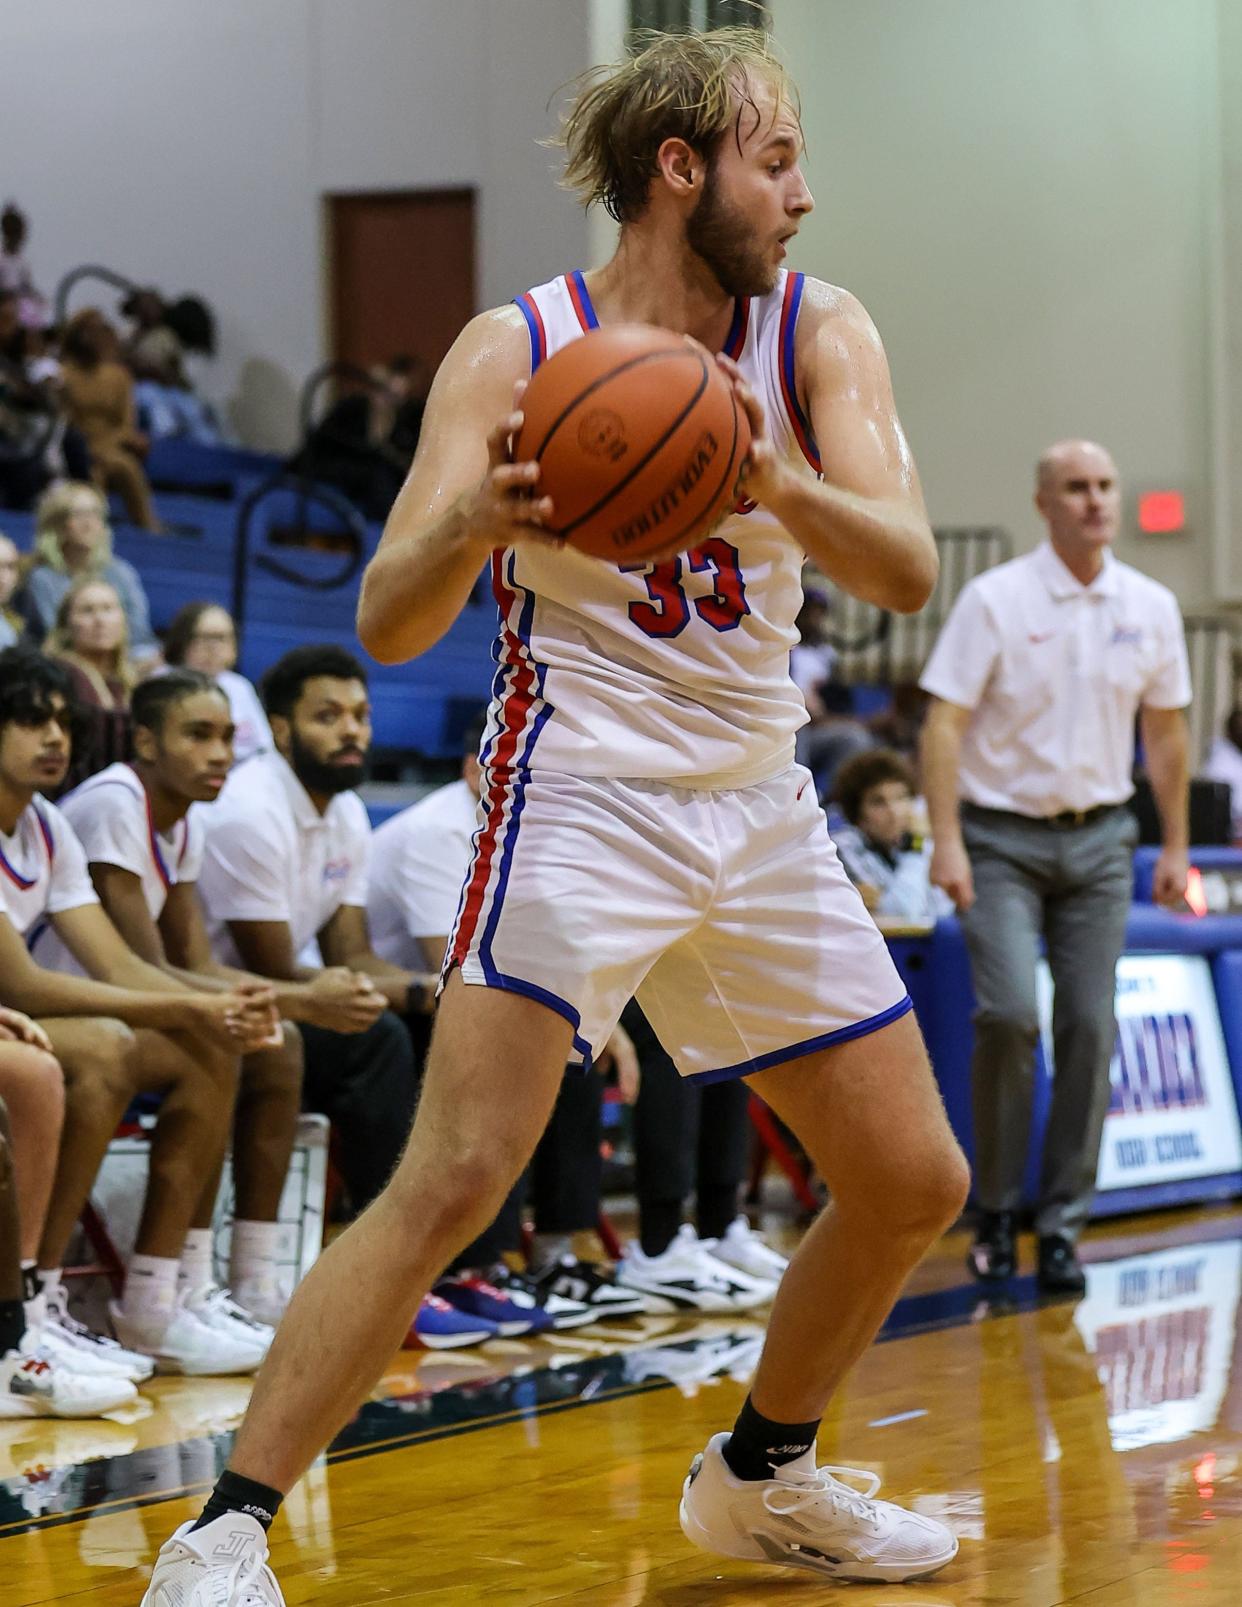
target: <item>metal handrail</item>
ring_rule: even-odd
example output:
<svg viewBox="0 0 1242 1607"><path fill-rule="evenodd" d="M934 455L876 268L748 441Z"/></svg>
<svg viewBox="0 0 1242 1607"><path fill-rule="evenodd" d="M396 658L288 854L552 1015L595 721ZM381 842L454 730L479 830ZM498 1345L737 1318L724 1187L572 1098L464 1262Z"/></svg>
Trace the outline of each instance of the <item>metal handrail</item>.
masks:
<svg viewBox="0 0 1242 1607"><path fill-rule="evenodd" d="M143 289L141 285L116 271L97 264L83 264L65 274L58 284L54 296L55 323L62 324L67 313L69 296L78 283L88 278L100 279L114 289L128 293Z"/></svg>
<svg viewBox="0 0 1242 1607"><path fill-rule="evenodd" d="M378 394L384 394L387 388L366 369L347 361L330 361L321 365L309 375L302 388L299 405L299 416L303 443L307 443L314 428L314 409L320 392L329 381L342 379Z"/></svg>
<svg viewBox="0 0 1242 1607"><path fill-rule="evenodd" d="M251 531L255 510L264 499L282 490L296 491L303 508L312 501L336 513L349 540L350 549L344 564L329 577L311 577L263 552L254 557L255 566L293 585L312 590L329 591L348 585L361 569L366 542L366 524L360 513L348 499L331 487L314 482L295 472L281 469L251 489L239 503L235 532L232 601L232 613L240 635L244 620Z"/></svg>

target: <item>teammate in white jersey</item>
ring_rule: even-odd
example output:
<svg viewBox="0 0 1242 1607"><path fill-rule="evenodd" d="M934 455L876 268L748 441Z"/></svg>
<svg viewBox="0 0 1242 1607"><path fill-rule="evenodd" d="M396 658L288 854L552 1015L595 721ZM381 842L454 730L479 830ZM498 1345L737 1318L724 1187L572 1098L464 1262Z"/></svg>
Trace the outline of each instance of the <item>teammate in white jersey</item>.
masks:
<svg viewBox="0 0 1242 1607"><path fill-rule="evenodd" d="M224 1141L236 1086L238 1055L267 1036L274 1022L270 990L263 984L210 993L165 975L132 952L101 908L90 880L84 851L64 814L38 794L62 781L70 759L70 682L62 667L35 653L13 648L0 655L0 967L6 1000L39 1020L66 1075L66 1115L54 1183L38 1253L49 1344L88 1363L145 1378L156 1363L182 1372L251 1371L263 1357L260 1346L212 1331L178 1298L179 1259L194 1205ZM60 1272L65 1250L118 1121L136 1094L152 1092L163 1096L152 1140L146 1198L120 1307L142 1354L122 1352L79 1329L67 1314ZM82 975L69 975L43 966L29 953L48 924L80 964Z"/></svg>
<svg viewBox="0 0 1242 1607"><path fill-rule="evenodd" d="M244 1572L249 1602L280 1602L262 1531L268 1515L381 1374L435 1269L489 1217L542 1132L571 1044L590 1057L634 990L681 1071L706 1077L742 1075L797 1133L829 1184L833 1204L806 1235L783 1280L750 1398L732 1432L713 1439L684 1486L682 1527L704 1549L841 1577L898 1580L934 1573L957 1552L944 1525L857 1493L814 1465L816 1427L843 1375L869 1344L912 1266L961 1209L968 1184L903 987L829 841L808 773L792 765L801 701L787 676L803 553L839 586L882 607L910 612L924 605L938 573L935 548L874 325L850 294L784 271L785 246L810 208L795 93L760 31L664 36L581 91L567 122L568 178L621 221L617 253L602 270L551 283L468 324L436 377L415 462L363 584L358 629L368 652L389 663L416 657L449 630L490 553L502 615L499 674L484 762L479 841L458 918L421 1107L404 1160L386 1194L328 1250L296 1295L261 1376L229 1465L199 1523L182 1529L161 1553L148 1605L174 1586L220 1588ZM624 572L562 548L536 464L510 462L521 385L543 353L595 322L661 324L722 353L753 426L743 490L756 510L730 519L693 552Z"/></svg>
<svg viewBox="0 0 1242 1607"><path fill-rule="evenodd" d="M204 817L192 804L211 805L223 787L232 761L233 718L226 693L204 673L181 669L142 683L132 697L135 762L113 765L84 782L62 801L62 808L85 848L93 884L110 918L136 955L193 988L224 992L240 983L268 987L285 1024L270 1046L244 1057L233 1124L234 1215L230 1287L238 1305L265 1324L278 1319L284 1303L277 1267L278 1208L298 1121L302 1064L300 1035L290 1023L313 1015L315 1003L308 983L272 983L251 973L229 969L213 958L196 886L203 857ZM182 1273L196 1308L229 1311L231 1306L212 1286L211 1229L219 1182L219 1168L205 1183L182 1259ZM34 956L44 963L58 964L40 942Z"/></svg>

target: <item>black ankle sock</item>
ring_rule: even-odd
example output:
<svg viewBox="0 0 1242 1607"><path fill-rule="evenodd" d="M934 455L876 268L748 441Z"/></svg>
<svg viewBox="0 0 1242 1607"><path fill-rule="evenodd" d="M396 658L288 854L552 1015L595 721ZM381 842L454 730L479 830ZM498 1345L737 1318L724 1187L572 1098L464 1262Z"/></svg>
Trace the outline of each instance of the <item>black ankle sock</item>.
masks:
<svg viewBox="0 0 1242 1607"><path fill-rule="evenodd" d="M756 1481L772 1477L773 1469L793 1461L811 1447L816 1438L820 1420L797 1424L782 1423L767 1418L757 1412L748 1396L740 1412L731 1435L722 1449L723 1458L734 1476L744 1481Z"/></svg>
<svg viewBox="0 0 1242 1607"><path fill-rule="evenodd" d="M682 1222L682 1202L658 1202L642 1202L640 1206L640 1242L643 1253L650 1257L658 1256L664 1253L677 1235Z"/></svg>
<svg viewBox="0 0 1242 1607"><path fill-rule="evenodd" d="M276 1490L226 1469L220 1477L202 1514L193 1527L195 1531L230 1512L244 1513L256 1519L268 1531L282 1504L283 1496Z"/></svg>
<svg viewBox="0 0 1242 1607"><path fill-rule="evenodd" d="M26 1325L24 1305L21 1300L0 1301L0 1354L18 1349L24 1336Z"/></svg>
<svg viewBox="0 0 1242 1607"><path fill-rule="evenodd" d="M699 1189L697 1197L696 1216L698 1231L702 1239L720 1239L738 1214L738 1188L736 1184L725 1184Z"/></svg>
<svg viewBox="0 0 1242 1607"><path fill-rule="evenodd" d="M41 1290L41 1286L36 1266L22 1267L23 1301L30 1302L37 1298Z"/></svg>

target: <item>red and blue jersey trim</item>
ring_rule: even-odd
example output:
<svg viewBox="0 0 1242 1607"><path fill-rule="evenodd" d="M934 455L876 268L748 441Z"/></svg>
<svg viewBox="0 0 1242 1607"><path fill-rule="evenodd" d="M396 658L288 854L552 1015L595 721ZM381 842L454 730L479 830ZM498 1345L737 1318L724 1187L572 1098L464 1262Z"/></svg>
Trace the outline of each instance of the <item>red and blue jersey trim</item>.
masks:
<svg viewBox="0 0 1242 1607"><path fill-rule="evenodd" d="M38 880L38 874L27 878L8 859L0 848L0 870L20 891L27 891L35 885ZM54 866L55 852L55 842L50 826L37 805L32 802L31 807L43 841L49 867Z"/></svg>
<svg viewBox="0 0 1242 1607"><path fill-rule="evenodd" d="M803 292L804 276L802 272L789 272L786 279L778 339L780 383L787 414L797 442L804 456L817 474L822 472L821 458L810 424L798 400L796 385L795 364L796 326Z"/></svg>
<svg viewBox="0 0 1242 1607"><path fill-rule="evenodd" d="M735 300L733 318L722 353L735 361L740 357L745 345L749 328L750 314L750 298L742 297Z"/></svg>
<svg viewBox="0 0 1242 1607"><path fill-rule="evenodd" d="M565 276L564 282L573 308L583 332L589 332L599 327L599 321L594 308L581 271L575 270Z"/></svg>
<svg viewBox="0 0 1242 1607"><path fill-rule="evenodd" d="M525 292L514 299L521 311L528 327L531 349L531 373L533 374L547 355L547 343L546 332L538 306L531 292Z"/></svg>

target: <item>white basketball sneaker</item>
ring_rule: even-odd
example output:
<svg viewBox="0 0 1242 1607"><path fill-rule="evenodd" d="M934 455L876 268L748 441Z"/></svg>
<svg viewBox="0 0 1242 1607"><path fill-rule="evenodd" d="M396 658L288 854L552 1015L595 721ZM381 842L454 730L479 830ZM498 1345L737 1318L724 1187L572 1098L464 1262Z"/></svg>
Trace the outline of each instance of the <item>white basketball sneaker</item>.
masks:
<svg viewBox="0 0 1242 1607"><path fill-rule="evenodd" d="M134 1383L116 1374L74 1372L66 1363L31 1343L29 1334L19 1349L0 1354L0 1419L43 1417L82 1419L98 1417L109 1411L130 1405L138 1399Z"/></svg>
<svg viewBox="0 0 1242 1607"><path fill-rule="evenodd" d="M930 1576L948 1563L958 1552L957 1537L943 1524L890 1503L872 1499L880 1481L871 1473L839 1467L816 1467L814 1446L795 1461L775 1469L771 1479L744 1482L734 1476L721 1455L728 1433L714 1435L704 1452L696 1456L684 1485L680 1509L681 1530L691 1542L704 1551L733 1558L795 1567L840 1580L898 1583ZM859 1492L841 1479L859 1480L866 1487Z"/></svg>
<svg viewBox="0 0 1242 1607"><path fill-rule="evenodd" d="M637 1242L628 1245L617 1269L617 1282L623 1287L641 1292L651 1313L725 1313L751 1309L770 1301L775 1291L775 1282L759 1280L714 1258L687 1223L659 1256L646 1256Z"/></svg>
<svg viewBox="0 0 1242 1607"><path fill-rule="evenodd" d="M64 1284L45 1285L40 1299L42 1307L32 1326L37 1331L39 1344L54 1358L63 1361L74 1373L103 1375L122 1378L134 1383L142 1383L153 1375L156 1366L150 1357L126 1349L115 1340L91 1330L69 1312Z"/></svg>
<svg viewBox="0 0 1242 1607"><path fill-rule="evenodd" d="M231 1512L192 1532L192 1523L183 1524L159 1552L149 1587L139 1607L287 1607L279 1587L267 1563L269 1553L266 1534L259 1522L246 1514Z"/></svg>
<svg viewBox="0 0 1242 1607"><path fill-rule="evenodd" d="M186 1304L178 1305L164 1333L155 1339L126 1317L118 1303L109 1306L111 1319L119 1338L126 1347L151 1358L158 1373L192 1376L224 1376L256 1372L264 1359L266 1346L206 1321Z"/></svg>
<svg viewBox="0 0 1242 1607"><path fill-rule="evenodd" d="M788 1266L788 1259L771 1248L744 1215L738 1215L721 1238L700 1240L714 1258L759 1280L778 1284Z"/></svg>
<svg viewBox="0 0 1242 1607"><path fill-rule="evenodd" d="M260 1320L239 1302L228 1290L214 1284L186 1298L185 1304L206 1324L231 1337L262 1351L265 1356L274 1338L274 1328Z"/></svg>

